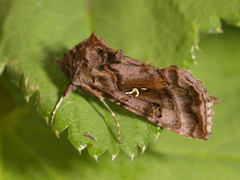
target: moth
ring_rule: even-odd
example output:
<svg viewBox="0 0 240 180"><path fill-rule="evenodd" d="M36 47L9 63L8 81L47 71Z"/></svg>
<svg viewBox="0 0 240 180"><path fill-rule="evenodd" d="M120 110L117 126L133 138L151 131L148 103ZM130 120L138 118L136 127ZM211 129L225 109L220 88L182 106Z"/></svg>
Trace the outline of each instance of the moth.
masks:
<svg viewBox="0 0 240 180"><path fill-rule="evenodd" d="M64 98L74 89L78 88L87 92L97 97L109 111L113 117L116 123L118 131L118 137L119 143L121 143L120 132L120 126L116 118L114 113L103 99L107 99L121 106L130 111L147 119L153 123L184 136L195 139L204 140L210 137L212 125L211 119L214 115L213 104L220 101L210 96L206 88L203 87L203 83L192 75L190 71L181 68L175 65L165 68L158 68L136 60L124 55L123 49L116 51L108 45L106 41L96 36L94 31L89 37L71 49L67 55L66 52L61 60L57 60L60 69L70 81L65 89L63 94L52 113L51 124L53 124L56 112Z"/></svg>

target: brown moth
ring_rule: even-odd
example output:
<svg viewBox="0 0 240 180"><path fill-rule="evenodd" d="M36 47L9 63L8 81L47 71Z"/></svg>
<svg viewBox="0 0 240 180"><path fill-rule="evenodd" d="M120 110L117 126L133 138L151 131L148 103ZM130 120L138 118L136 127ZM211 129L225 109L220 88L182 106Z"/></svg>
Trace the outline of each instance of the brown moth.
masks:
<svg viewBox="0 0 240 180"><path fill-rule="evenodd" d="M53 124L55 114L63 99L76 87L89 93L97 97L111 113L116 123L118 130L118 135L119 143L121 143L120 134L120 126L113 112L105 102L105 98L140 116L144 117L157 125L187 137L202 140L210 138L212 124L211 119L214 115L213 104L220 101L210 96L206 88L203 87L202 81L198 80L192 75L190 71L181 68L175 65L165 68L158 68L131 58L124 55L123 50L116 51L108 45L106 41L96 36L94 31L87 40L86 39L69 51L69 54L65 54L61 61L57 60L60 69L70 80L60 100L54 109L51 120L51 124Z"/></svg>

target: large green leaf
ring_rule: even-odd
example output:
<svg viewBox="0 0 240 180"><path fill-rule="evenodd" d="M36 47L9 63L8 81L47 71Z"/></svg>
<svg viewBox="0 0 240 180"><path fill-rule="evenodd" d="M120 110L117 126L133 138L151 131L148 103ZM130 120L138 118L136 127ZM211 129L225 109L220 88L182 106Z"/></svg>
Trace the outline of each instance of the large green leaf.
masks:
<svg viewBox="0 0 240 180"><path fill-rule="evenodd" d="M10 79L21 88L27 101L35 93L34 100L41 115L48 121L56 104L69 80L64 76L57 66L55 58L61 58L63 53L90 35L93 30L101 37L106 39L115 49L123 48L127 55L143 61L153 58L155 60L152 64L159 67L174 64L185 66L186 62L191 62L191 51L198 40L198 30L220 32L220 18L230 23L235 24L239 23L240 0L230 1L223 1L188 1L184 2L174 1L150 1L145 0L139 1L108 1L104 0L88 1L73 0L69 1L45 0L40 1L26 0L1 0L0 22L1 26L0 35L1 40L0 49L0 73L6 67ZM119 145L117 139L117 129L113 119L110 114L96 98L86 94L81 94L74 92L65 99L57 112L53 129L58 134L68 127L68 137L71 142L79 151L87 146L90 154L97 159L106 149L115 157L121 149L129 156L133 158L137 152L137 145L144 150L148 144L151 128L156 135L158 131L158 127L112 103L107 102L114 112L121 126L121 136L123 144ZM98 138L97 143L84 135L89 132Z"/></svg>
<svg viewBox="0 0 240 180"><path fill-rule="evenodd" d="M154 137L149 143L149 147L143 155L138 155L133 161L121 152L115 160L111 163L111 156L107 153L103 154L97 163L85 150L80 156L66 138L67 136L66 131L60 135L61 139L56 138L50 128L38 115L34 103L36 95L31 98L29 104L25 104L19 89L10 84L6 71L0 79L1 84L0 91L0 180L12 179L16 180L23 179L25 180L30 179L91 179L113 179L120 180L145 179L154 180L159 179L178 180L194 179L198 180L203 179L212 179L223 180L227 179L238 180L240 176L240 155L239 151L240 147L240 138L239 121L240 113L239 108L240 104L239 100L240 56L240 48L239 44L240 30L235 28L223 28L225 34L221 35L212 35L207 38L203 38L200 44L202 51L196 54L198 61L198 67L192 66L191 68L196 75L203 80L213 95L222 99L223 103L215 106L216 116L213 120L214 124L212 137L206 141L198 141L185 138L167 130L163 132L157 142L154 142ZM4 97L8 100L3 103Z"/></svg>

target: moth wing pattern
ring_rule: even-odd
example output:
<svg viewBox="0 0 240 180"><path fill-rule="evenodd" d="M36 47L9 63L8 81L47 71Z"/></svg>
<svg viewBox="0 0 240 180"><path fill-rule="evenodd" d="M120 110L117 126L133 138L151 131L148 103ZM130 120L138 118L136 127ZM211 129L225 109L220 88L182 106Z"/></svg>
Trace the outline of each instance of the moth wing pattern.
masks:
<svg viewBox="0 0 240 180"><path fill-rule="evenodd" d="M134 113L139 115L160 126L187 137L197 139L204 140L210 138L212 124L211 119L213 115L213 105L214 101L201 81L196 79L190 72L175 65L165 68L158 68L131 58L124 55L123 50L116 51L107 45L106 41L97 37L93 31L90 37L74 47L59 61L59 67L67 77L71 79L70 85L86 91L98 97L103 103L109 109L103 100L105 98L117 104ZM109 110L114 118L115 118L113 111ZM120 130L119 133L119 141L120 139ZM118 125L117 120L115 120Z"/></svg>
<svg viewBox="0 0 240 180"><path fill-rule="evenodd" d="M103 80L99 82L95 82L96 84L95 88L102 92L104 97L141 116L160 126L188 137L196 139L208 139L211 133L211 129L212 125L211 121L212 113L212 100L206 89L202 87L202 82L194 78L190 72L174 65L168 68L157 68L139 61L136 63L124 55L122 59L118 59L121 63L111 63L103 65L107 71L104 77L97 77L97 79ZM108 72L111 71L114 76L111 81L112 87L105 88L104 89L107 75L112 74ZM108 78L108 83L111 78ZM122 50L121 53L123 55Z"/></svg>

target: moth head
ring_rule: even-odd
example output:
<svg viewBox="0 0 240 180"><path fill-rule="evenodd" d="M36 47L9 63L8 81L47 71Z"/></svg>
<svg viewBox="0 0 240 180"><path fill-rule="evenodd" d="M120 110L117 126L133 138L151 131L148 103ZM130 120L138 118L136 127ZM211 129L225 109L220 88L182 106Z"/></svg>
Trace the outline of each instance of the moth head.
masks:
<svg viewBox="0 0 240 180"><path fill-rule="evenodd" d="M69 49L69 54L64 54L64 56L59 62L58 60L59 66L59 67L67 77L73 80L75 76L79 76L82 72L86 73L91 71L92 68L95 68L105 63L110 59L108 58L113 56L115 52L116 51L109 46L108 46L105 40L101 39L93 32L90 36L90 37L86 39L74 47L70 50Z"/></svg>
<svg viewBox="0 0 240 180"><path fill-rule="evenodd" d="M88 38L84 41L81 43L80 43L78 47L81 53L81 57L87 61L90 67L98 66L102 64L106 61L106 59L111 53L115 53L115 50L109 46L108 46L107 42L103 39L101 39L97 36L96 36L95 32L92 32L92 33L89 38Z"/></svg>

